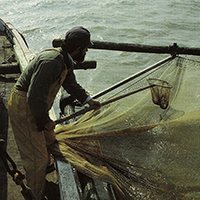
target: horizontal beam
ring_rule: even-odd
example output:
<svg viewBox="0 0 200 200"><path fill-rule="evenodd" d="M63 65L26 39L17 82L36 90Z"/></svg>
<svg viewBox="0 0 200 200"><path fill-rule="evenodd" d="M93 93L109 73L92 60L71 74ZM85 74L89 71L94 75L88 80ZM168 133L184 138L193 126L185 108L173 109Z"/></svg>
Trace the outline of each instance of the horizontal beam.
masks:
<svg viewBox="0 0 200 200"><path fill-rule="evenodd" d="M85 61L76 65L74 65L74 69L76 70L81 69L85 70L90 69L95 69L97 64L97 62L95 61Z"/></svg>
<svg viewBox="0 0 200 200"><path fill-rule="evenodd" d="M176 54L199 55L200 55L200 48L199 48L179 47L175 42L172 46L157 46L143 45L128 43L117 43L111 42L97 41L93 41L93 45L88 48L94 49L111 50L120 51L133 52L150 53L169 54L173 55ZM52 43L53 47L60 47L63 41L62 39L54 39Z"/></svg>
<svg viewBox="0 0 200 200"><path fill-rule="evenodd" d="M114 50L132 52L151 53L171 54L187 54L196 55L200 55L200 48L196 48L180 47L175 43L171 46L158 46L142 45L126 43L119 43L107 42L93 41L94 45L89 48L91 48L95 49Z"/></svg>
<svg viewBox="0 0 200 200"><path fill-rule="evenodd" d="M15 64L1 64L0 67L0 74L16 74L21 73L19 66L19 64L17 63Z"/></svg>

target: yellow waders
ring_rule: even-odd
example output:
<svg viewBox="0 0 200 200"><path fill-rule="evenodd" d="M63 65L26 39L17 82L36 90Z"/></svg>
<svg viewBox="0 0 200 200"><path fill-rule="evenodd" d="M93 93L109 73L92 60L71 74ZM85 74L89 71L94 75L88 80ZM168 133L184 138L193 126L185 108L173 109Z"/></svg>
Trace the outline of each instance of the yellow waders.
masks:
<svg viewBox="0 0 200 200"><path fill-rule="evenodd" d="M37 198L40 200L44 197L45 184L46 168L49 162L49 154L47 150L47 146L55 141L55 135L54 131L45 133L45 131L39 132L36 126L34 117L32 114L27 102L27 96L26 92L18 91L20 90L13 89L12 93L11 93L8 105L8 109L11 123L12 127L19 150L23 165L26 172L27 185L29 186ZM59 80L54 83L51 87L48 97L48 104L50 108L57 93L63 82L65 78L67 73L67 69L65 69L62 74Z"/></svg>
<svg viewBox="0 0 200 200"><path fill-rule="evenodd" d="M26 102L27 98L26 97L26 93L13 89L10 98L9 105L8 110L9 108L9 114L12 127L15 137L15 139L19 149L21 158L26 174L27 185L31 188L36 197L40 200L44 195L45 183L46 167L49 160L49 156L47 151L45 137L43 132L38 132L35 124L34 119L28 106Z"/></svg>

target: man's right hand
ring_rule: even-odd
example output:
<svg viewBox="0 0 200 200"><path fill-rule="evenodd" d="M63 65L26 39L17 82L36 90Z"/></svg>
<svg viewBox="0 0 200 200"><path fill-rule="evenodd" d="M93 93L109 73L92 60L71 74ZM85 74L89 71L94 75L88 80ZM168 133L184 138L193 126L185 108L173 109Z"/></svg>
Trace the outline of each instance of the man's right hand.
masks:
<svg viewBox="0 0 200 200"><path fill-rule="evenodd" d="M90 99L87 103L89 104L89 106L97 105L98 107L94 110L96 110L100 109L101 105L102 104L98 101L94 99Z"/></svg>

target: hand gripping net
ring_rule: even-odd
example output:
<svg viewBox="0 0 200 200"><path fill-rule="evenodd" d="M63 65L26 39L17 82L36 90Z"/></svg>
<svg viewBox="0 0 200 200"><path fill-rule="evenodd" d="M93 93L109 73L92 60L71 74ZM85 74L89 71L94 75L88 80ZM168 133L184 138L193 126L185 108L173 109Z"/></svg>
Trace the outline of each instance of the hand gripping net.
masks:
<svg viewBox="0 0 200 200"><path fill-rule="evenodd" d="M160 108L165 109L168 107L169 100L170 90L172 87L168 82L162 80L156 79L147 79L148 82L151 87L150 87L152 98L153 103L160 106Z"/></svg>

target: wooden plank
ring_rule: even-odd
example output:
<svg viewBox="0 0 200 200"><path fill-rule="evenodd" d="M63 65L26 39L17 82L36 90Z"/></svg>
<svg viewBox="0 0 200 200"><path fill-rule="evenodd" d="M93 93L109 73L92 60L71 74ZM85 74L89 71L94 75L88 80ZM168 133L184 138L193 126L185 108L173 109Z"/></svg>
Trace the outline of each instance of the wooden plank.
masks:
<svg viewBox="0 0 200 200"><path fill-rule="evenodd" d="M80 200L80 197L77 186L73 171L72 172L72 167L69 163L56 160L56 166L58 180L60 192L61 198L61 200L72 200L70 199L76 200ZM55 100L53 106L49 112L50 117L54 120L59 118L59 114L58 109L59 109L58 105ZM59 93L56 98L58 99L59 97Z"/></svg>
<svg viewBox="0 0 200 200"><path fill-rule="evenodd" d="M13 26L13 25L7 22L6 25L7 23L7 25L11 30L14 36L13 40L14 42L14 50L15 50L18 61L20 63L21 71L22 72L24 70L31 59L32 57L32 55L25 41L22 37L22 36Z"/></svg>
<svg viewBox="0 0 200 200"><path fill-rule="evenodd" d="M79 193L77 188L76 183L72 169L70 164L68 163L57 160L56 163L57 167L58 177L59 186L60 190L61 200L80 200L80 198Z"/></svg>

